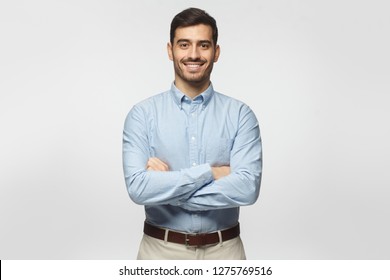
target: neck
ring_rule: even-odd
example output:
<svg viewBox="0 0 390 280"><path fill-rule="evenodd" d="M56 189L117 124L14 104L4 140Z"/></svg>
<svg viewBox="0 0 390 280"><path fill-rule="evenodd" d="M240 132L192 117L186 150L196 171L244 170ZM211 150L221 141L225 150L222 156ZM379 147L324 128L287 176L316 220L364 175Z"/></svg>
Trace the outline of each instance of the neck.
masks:
<svg viewBox="0 0 390 280"><path fill-rule="evenodd" d="M210 80L204 81L205 82L193 83L184 82L180 79L175 78L175 85L179 90L192 99L193 99L197 96L205 91L210 85Z"/></svg>

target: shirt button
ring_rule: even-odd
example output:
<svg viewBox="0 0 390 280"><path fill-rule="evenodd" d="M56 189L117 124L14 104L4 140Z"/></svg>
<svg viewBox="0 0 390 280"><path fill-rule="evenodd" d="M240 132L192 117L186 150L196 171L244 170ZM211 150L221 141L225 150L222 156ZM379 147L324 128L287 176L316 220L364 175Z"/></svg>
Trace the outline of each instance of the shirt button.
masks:
<svg viewBox="0 0 390 280"><path fill-rule="evenodd" d="M191 138L192 141L195 141L196 138L193 136Z"/></svg>
<svg viewBox="0 0 390 280"><path fill-rule="evenodd" d="M194 161L194 163L192 163L192 166L196 166L197 165Z"/></svg>

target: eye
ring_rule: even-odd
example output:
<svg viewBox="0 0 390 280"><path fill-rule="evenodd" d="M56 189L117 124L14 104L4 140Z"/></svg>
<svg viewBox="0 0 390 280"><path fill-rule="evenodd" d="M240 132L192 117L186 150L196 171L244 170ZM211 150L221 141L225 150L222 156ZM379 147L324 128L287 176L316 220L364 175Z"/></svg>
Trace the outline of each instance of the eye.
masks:
<svg viewBox="0 0 390 280"><path fill-rule="evenodd" d="M202 49L207 49L211 46L207 43L202 43L201 46Z"/></svg>
<svg viewBox="0 0 390 280"><path fill-rule="evenodd" d="M188 48L189 44L184 42L185 43L179 43L179 47L183 49L184 49Z"/></svg>

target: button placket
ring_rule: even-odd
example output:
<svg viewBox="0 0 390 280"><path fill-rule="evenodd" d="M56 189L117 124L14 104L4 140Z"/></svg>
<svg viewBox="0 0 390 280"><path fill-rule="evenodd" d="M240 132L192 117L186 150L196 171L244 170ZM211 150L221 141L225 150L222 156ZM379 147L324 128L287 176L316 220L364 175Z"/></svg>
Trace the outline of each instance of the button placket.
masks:
<svg viewBox="0 0 390 280"><path fill-rule="evenodd" d="M188 125L189 147L189 154L190 164L193 168L199 164L199 144L198 139L199 141L198 130L198 118L199 116L198 111L201 105L200 100L196 100L191 103L190 110L188 116ZM195 213L191 217L192 223L192 227L197 233L201 228L201 216Z"/></svg>
<svg viewBox="0 0 390 280"><path fill-rule="evenodd" d="M190 109L189 130L190 141L189 146L189 150L190 154L189 156L190 160L190 164L194 167L198 165L198 153L197 132L197 116L196 112L199 105L192 102Z"/></svg>

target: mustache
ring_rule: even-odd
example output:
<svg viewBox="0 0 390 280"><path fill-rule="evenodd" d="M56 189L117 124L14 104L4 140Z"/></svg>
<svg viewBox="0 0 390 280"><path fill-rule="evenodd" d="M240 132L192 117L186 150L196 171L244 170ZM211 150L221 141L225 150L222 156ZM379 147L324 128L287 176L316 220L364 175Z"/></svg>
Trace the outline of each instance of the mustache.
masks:
<svg viewBox="0 0 390 280"><path fill-rule="evenodd" d="M183 59L182 62L183 63L195 62L196 63L205 63L208 61L201 59Z"/></svg>

